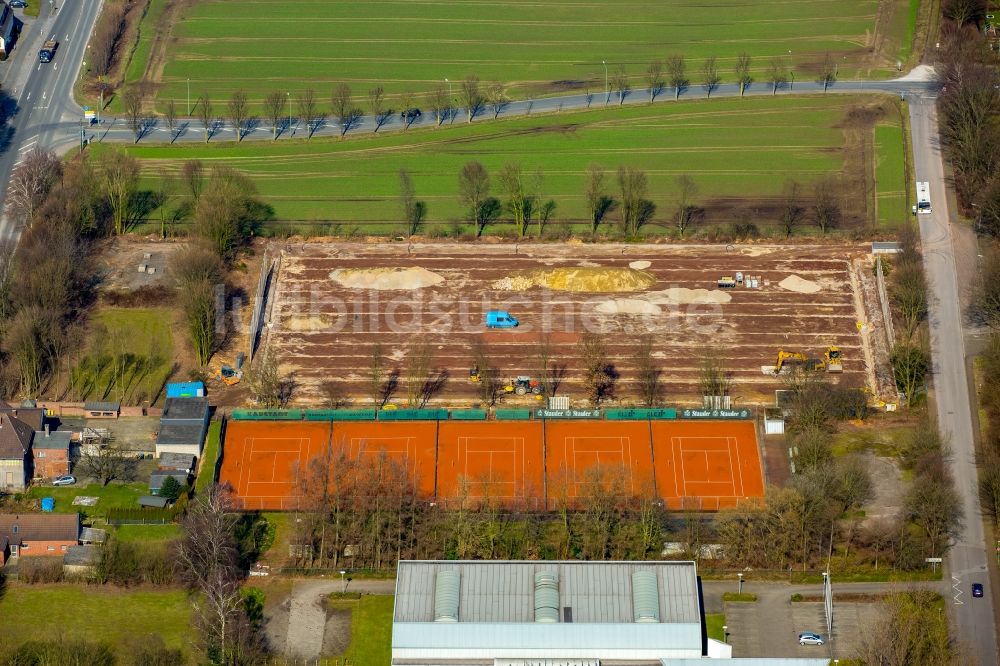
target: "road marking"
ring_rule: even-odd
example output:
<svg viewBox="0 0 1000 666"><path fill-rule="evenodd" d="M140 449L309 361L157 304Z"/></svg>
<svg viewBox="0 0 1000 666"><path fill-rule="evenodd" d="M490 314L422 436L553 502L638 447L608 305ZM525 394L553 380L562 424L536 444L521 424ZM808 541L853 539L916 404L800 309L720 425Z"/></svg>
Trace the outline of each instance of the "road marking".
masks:
<svg viewBox="0 0 1000 666"><path fill-rule="evenodd" d="M964 601L961 601L959 597L963 595L963 591L960 587L961 581L958 576L953 575L951 579L955 582L951 587L956 591L953 597L954 605L964 605Z"/></svg>
<svg viewBox="0 0 1000 666"><path fill-rule="evenodd" d="M32 146L37 143L37 139L35 139L23 145L19 150L22 151L29 149Z"/></svg>
<svg viewBox="0 0 1000 666"><path fill-rule="evenodd" d="M30 101L31 96L31 92L30 92L27 94L26 101Z"/></svg>

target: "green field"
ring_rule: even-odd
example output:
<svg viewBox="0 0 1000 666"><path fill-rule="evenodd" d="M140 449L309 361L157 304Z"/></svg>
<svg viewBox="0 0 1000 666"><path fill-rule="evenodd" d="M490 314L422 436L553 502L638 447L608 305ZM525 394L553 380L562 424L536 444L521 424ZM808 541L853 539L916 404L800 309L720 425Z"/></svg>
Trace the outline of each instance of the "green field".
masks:
<svg viewBox="0 0 1000 666"><path fill-rule="evenodd" d="M909 180L906 173L905 154L905 129L897 122L892 124L879 124L874 129L876 165L875 174L877 203L879 224L884 226L902 223L909 218L909 202L911 198L908 194Z"/></svg>
<svg viewBox="0 0 1000 666"><path fill-rule="evenodd" d="M51 639L55 636L107 642L118 649L149 634L158 634L168 647L180 648L187 653L191 653L191 606L184 591L126 591L96 586L63 584L25 586L11 584L0 598L0 635L22 641Z"/></svg>
<svg viewBox="0 0 1000 666"><path fill-rule="evenodd" d="M60 513L68 513L81 512L90 517L103 517L111 508L138 508L137 501L140 496L149 494L148 484L139 482L129 483L113 482L106 486L99 485L54 487L48 486L34 486L27 495L33 498L53 497L55 501L54 511ZM96 506L73 506L71 501L78 496L99 497Z"/></svg>
<svg viewBox="0 0 1000 666"><path fill-rule="evenodd" d="M152 524L148 525L141 524L137 525L119 525L114 530L115 536L122 541L162 542L175 540L181 536L181 527L176 524Z"/></svg>
<svg viewBox="0 0 1000 666"><path fill-rule="evenodd" d="M724 632L722 628L725 624L726 620L724 614L706 614L705 617L707 637L721 641L725 641Z"/></svg>
<svg viewBox="0 0 1000 666"><path fill-rule="evenodd" d="M210 423L203 451L198 475L195 482L195 493L205 492L215 481L216 466L221 448L220 440L221 428L221 421L216 420Z"/></svg>
<svg viewBox="0 0 1000 666"><path fill-rule="evenodd" d="M391 660L391 640L394 597L385 595L364 595L355 600L329 598L327 603L330 608L349 609L351 613L351 641L344 655L350 664L369 665L389 664Z"/></svg>
<svg viewBox="0 0 1000 666"><path fill-rule="evenodd" d="M152 404L162 396L166 381L173 369L173 339L171 331L172 311L164 308L129 308L107 307L97 311L91 322L89 353L77 362L72 374L71 394L79 400L116 400L128 405L146 402Z"/></svg>
<svg viewBox="0 0 1000 666"><path fill-rule="evenodd" d="M564 92L605 89L605 61L611 75L622 65L633 79L632 87L642 87L648 63L678 53L688 58L687 77L697 86L705 57L715 56L724 81L733 81L735 60L742 51L750 54L755 78L762 81L771 58L783 56L802 79L814 76L828 52L835 59L840 77L886 75L899 56L909 20L911 0L882 0L882 19L876 23L880 0L788 0L779 3L748 0L709 4L694 0L610 0L537 2L533 0L442 0L432 3L403 0L290 0L286 2L211 0L186 6L173 26L158 93L160 100L173 99L185 107L189 79L192 101L205 90L214 100L226 100L234 90L245 89L256 104L269 92L313 88L324 106L334 85L347 81L363 103L368 89L381 84L392 97L406 91L424 93L448 79L454 84L472 73L484 81L506 82L510 97L519 98ZM130 68L131 81L142 69Z"/></svg>
<svg viewBox="0 0 1000 666"><path fill-rule="evenodd" d="M540 199L557 203L551 222L586 220L584 191L588 166L597 163L605 169L608 192L614 194L616 169L621 165L640 168L648 174L650 199L658 206L652 220L668 226L675 207L677 176L690 174L700 189L697 204L706 209L706 225L731 222L734 208L752 209L759 225L772 224L767 208L777 203L787 179L796 179L807 193L817 177L843 172L850 188L859 183L860 171L846 169L852 161L843 126L845 116L856 104L872 104L872 100L844 96L778 97L689 101L645 107L630 107L447 126L376 136L337 139L294 140L263 144L220 143L172 145L140 144L129 149L144 161L149 187L154 173L178 174L183 160L195 158L240 169L254 179L264 200L273 207L275 220L312 222L315 233L348 233L360 222L364 232L394 232L396 225L376 223L399 220L398 171L403 167L411 172L418 197L427 203L427 221L441 224L465 219L458 197L457 174L464 163L477 158L494 174L507 162L520 162L526 175L541 174ZM891 181L879 184L886 210L904 208L902 176L885 168L879 173ZM885 164L902 164L903 142L885 141ZM899 114L888 111L880 136L898 128ZM170 206L180 206L185 202L177 186ZM504 198L496 182L491 194Z"/></svg>

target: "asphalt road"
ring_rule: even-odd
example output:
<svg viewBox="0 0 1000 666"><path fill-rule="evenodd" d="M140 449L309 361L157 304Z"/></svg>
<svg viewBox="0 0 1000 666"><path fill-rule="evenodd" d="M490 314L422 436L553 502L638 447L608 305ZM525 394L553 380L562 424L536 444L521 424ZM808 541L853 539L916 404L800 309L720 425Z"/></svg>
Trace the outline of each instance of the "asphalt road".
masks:
<svg viewBox="0 0 1000 666"><path fill-rule="evenodd" d="M73 89L101 3L97 0L72 0L63 7L60 0L52 3L41 0L40 15L37 19L27 19L10 58L2 64L3 90L14 99L7 111L9 141L0 155L0 187L5 188L13 170L27 152L37 146L47 149L62 149L78 140L78 123L74 126L73 120L81 118L83 112L73 99ZM50 37L60 41L55 58L48 64L39 63L37 54L42 42ZM0 220L0 240L18 237L19 231L4 216Z"/></svg>
<svg viewBox="0 0 1000 666"><path fill-rule="evenodd" d="M951 449L951 470L961 497L964 516L961 532L944 560L953 585L946 598L951 616L961 638L975 656L979 666L994 666L998 663L993 604L986 559L992 548L987 552L982 517L979 509L970 388L966 370L963 322L943 162L940 149L934 99L924 98L910 102L910 115L916 180L929 182L932 213L918 215L923 251L923 258L929 289L929 322L933 370L934 399L939 429ZM971 598L971 583L981 583L988 589L983 598Z"/></svg>

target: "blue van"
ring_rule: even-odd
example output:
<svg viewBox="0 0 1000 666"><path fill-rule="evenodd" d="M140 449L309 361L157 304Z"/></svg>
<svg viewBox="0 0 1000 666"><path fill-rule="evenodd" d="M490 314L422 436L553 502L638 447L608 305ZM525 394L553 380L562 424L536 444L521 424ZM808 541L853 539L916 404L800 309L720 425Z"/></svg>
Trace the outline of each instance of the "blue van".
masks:
<svg viewBox="0 0 1000 666"><path fill-rule="evenodd" d="M513 328L519 325L518 320L512 317L508 312L499 310L494 310L486 312L486 324L487 328Z"/></svg>

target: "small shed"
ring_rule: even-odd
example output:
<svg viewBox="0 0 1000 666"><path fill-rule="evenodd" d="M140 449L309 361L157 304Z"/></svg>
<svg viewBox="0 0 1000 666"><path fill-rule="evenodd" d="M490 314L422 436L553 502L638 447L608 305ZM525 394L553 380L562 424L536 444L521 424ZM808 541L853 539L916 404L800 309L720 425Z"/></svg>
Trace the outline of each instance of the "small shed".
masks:
<svg viewBox="0 0 1000 666"><path fill-rule="evenodd" d="M193 398L168 398L165 403L157 436L156 449L157 457L167 452L181 453L196 456L200 456L210 418L210 408L207 398L191 397Z"/></svg>
<svg viewBox="0 0 1000 666"><path fill-rule="evenodd" d="M83 544L103 544L107 538L107 531L103 529L84 527L81 532L80 541Z"/></svg>
<svg viewBox="0 0 1000 666"><path fill-rule="evenodd" d="M89 401L84 403L84 417L90 419L116 419L120 417L121 406L120 402L107 402Z"/></svg>
<svg viewBox="0 0 1000 666"><path fill-rule="evenodd" d="M192 474L196 468L197 457L191 454L170 452L165 452L160 455L158 464L159 470L177 471Z"/></svg>
<svg viewBox="0 0 1000 666"><path fill-rule="evenodd" d="M155 508L159 509L166 508L168 504L168 499L159 497L146 495L148 496L140 496L137 501L140 506L144 508Z"/></svg>
<svg viewBox="0 0 1000 666"><path fill-rule="evenodd" d="M780 435L785 433L785 421L782 410L777 408L766 408L764 411L764 431L765 435Z"/></svg>
<svg viewBox="0 0 1000 666"><path fill-rule="evenodd" d="M182 487L188 485L189 481L189 475L185 472L165 470L157 470L152 473L150 477L149 487L151 495L158 495L160 489L163 483L167 478L171 477L175 478Z"/></svg>
<svg viewBox="0 0 1000 666"><path fill-rule="evenodd" d="M64 574L69 575L84 576L91 575L100 558L100 547L95 545L78 545L69 547L63 556L63 570Z"/></svg>

